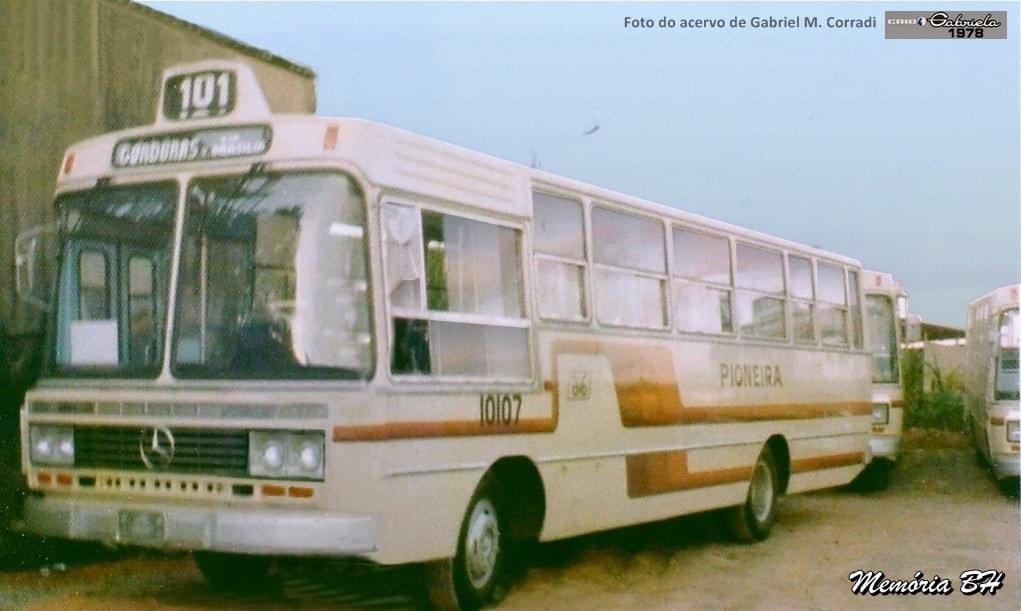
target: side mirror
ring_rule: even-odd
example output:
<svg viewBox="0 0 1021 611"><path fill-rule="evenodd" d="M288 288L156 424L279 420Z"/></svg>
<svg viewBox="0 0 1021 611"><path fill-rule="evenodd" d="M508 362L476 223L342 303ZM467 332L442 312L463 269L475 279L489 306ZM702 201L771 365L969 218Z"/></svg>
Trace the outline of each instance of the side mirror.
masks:
<svg viewBox="0 0 1021 611"><path fill-rule="evenodd" d="M919 315L909 313L905 319L905 342L909 344L922 341L921 319Z"/></svg>
<svg viewBox="0 0 1021 611"><path fill-rule="evenodd" d="M16 291L20 299L44 311L50 311L50 287L53 279L55 244L57 225L38 225L19 234L14 241Z"/></svg>

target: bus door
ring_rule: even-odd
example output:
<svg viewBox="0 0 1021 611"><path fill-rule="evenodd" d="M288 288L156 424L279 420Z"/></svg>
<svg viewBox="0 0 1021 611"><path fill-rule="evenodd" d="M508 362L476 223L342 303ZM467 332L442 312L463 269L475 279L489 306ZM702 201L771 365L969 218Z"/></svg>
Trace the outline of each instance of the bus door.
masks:
<svg viewBox="0 0 1021 611"><path fill-rule="evenodd" d="M159 362L161 343L162 296L167 288L161 285L167 263L158 250L137 245L88 239L75 239L68 242L66 252L62 301L68 305L60 310L61 323L57 326L68 334L57 342L62 361L75 365L108 365L127 364L143 366Z"/></svg>

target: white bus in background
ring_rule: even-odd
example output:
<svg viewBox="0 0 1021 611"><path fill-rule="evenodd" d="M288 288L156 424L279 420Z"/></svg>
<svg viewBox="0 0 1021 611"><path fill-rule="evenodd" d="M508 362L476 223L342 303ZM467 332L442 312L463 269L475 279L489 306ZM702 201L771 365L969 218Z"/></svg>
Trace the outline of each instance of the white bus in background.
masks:
<svg viewBox="0 0 1021 611"><path fill-rule="evenodd" d="M862 281L865 298L865 325L866 347L872 356L872 423L870 445L873 460L859 477L858 482L863 488L878 490L888 487L890 473L896 461L903 430L905 402L901 374L901 360L903 343L902 330L907 312L907 296L900 283L887 273L863 269Z"/></svg>
<svg viewBox="0 0 1021 611"><path fill-rule="evenodd" d="M979 460L990 467L1005 491L1017 492L1019 469L1021 465L1021 433L1019 429L1019 348L1021 344L1021 321L1019 317L1019 292L1021 285L1009 285L995 290L970 304L966 340L965 381L965 417L974 441Z"/></svg>
<svg viewBox="0 0 1021 611"><path fill-rule="evenodd" d="M870 459L870 356L863 350L860 264L848 258L493 158L385 125L360 120L270 115L250 69L238 63L207 62L167 70L155 125L100 136L70 146L60 167L56 199L62 244L46 378L28 394L22 415L24 469L30 489L25 522L33 532L60 537L193 551L201 571L213 582L229 586L261 576L275 555L356 556L380 563L423 563L433 602L444 607L475 607L491 599L517 542L554 539L721 507L734 536L749 541L768 536L781 495L849 483Z"/></svg>

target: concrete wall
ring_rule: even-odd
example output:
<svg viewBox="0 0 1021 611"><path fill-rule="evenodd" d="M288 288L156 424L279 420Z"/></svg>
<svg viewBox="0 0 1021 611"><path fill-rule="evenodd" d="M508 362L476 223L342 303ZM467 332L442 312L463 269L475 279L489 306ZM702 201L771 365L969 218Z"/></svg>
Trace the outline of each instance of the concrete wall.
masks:
<svg viewBox="0 0 1021 611"><path fill-rule="evenodd" d="M0 326L14 333L37 330L40 320L39 313L17 302L14 284L13 241L19 231L53 219L51 203L55 180L64 149L74 141L107 131L151 123L155 116L160 74L167 65L197 60L218 58L247 60L253 68L274 112L310 113L315 111L314 74L308 69L239 42L124 0L0 0Z"/></svg>

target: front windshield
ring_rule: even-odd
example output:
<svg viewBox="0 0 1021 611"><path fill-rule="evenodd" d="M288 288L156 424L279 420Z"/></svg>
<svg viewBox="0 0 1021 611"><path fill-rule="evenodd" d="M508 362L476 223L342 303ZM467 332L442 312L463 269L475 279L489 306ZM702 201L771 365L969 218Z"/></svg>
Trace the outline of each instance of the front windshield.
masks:
<svg viewBox="0 0 1021 611"><path fill-rule="evenodd" d="M866 296L867 314L867 329L869 344L869 349L872 355L873 367L873 383L894 383L898 381L898 345L896 333L896 323L893 304L888 296L871 294Z"/></svg>
<svg viewBox="0 0 1021 611"><path fill-rule="evenodd" d="M268 173L255 169L243 176L197 178L188 187L185 233L182 248L173 363L175 376L208 378L365 378L372 372L372 354L364 230L365 223L364 198L355 181L339 173Z"/></svg>
<svg viewBox="0 0 1021 611"><path fill-rule="evenodd" d="M61 270L58 282L58 302L50 361L52 368L61 373L107 375L114 371L121 375L156 375L161 364L174 215L177 188L174 182L96 188L62 195L57 201L61 233Z"/></svg>
<svg viewBox="0 0 1021 611"><path fill-rule="evenodd" d="M1019 344L1021 344L1021 321L1019 321L1019 308L1012 308L1001 313L999 321L999 333L995 396L999 400L1019 399Z"/></svg>

